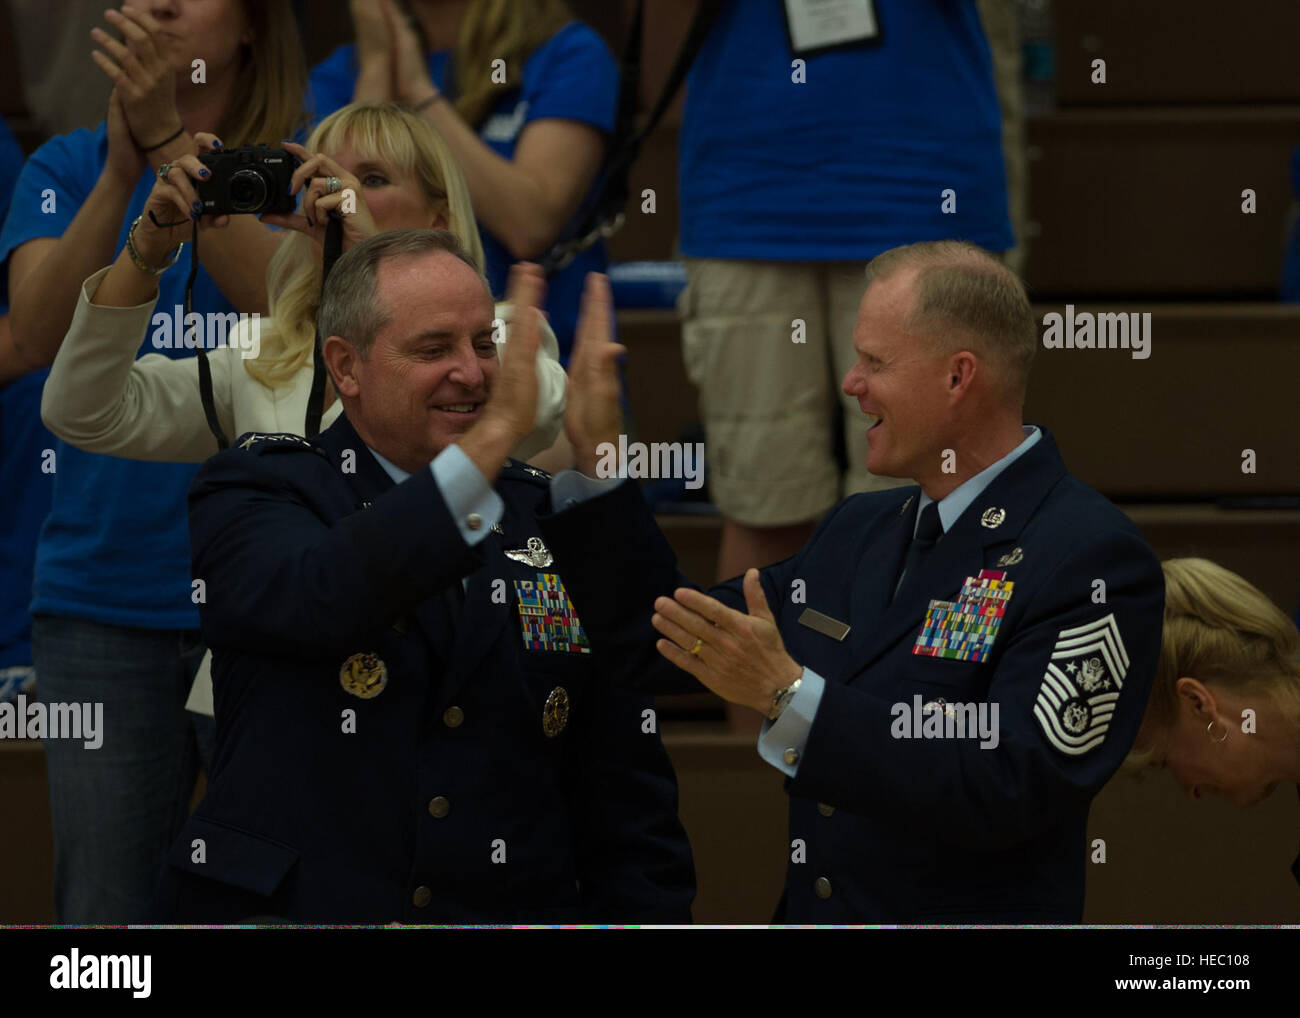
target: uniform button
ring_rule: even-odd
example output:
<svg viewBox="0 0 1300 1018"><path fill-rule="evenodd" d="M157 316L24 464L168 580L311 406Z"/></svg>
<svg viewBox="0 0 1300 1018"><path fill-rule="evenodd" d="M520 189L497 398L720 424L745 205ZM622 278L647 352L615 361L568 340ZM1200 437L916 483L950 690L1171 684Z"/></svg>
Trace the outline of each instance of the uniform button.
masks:
<svg viewBox="0 0 1300 1018"><path fill-rule="evenodd" d="M783 754L783 760L788 765L795 765L799 759L799 753L798 749L792 747L786 749Z"/></svg>
<svg viewBox="0 0 1300 1018"><path fill-rule="evenodd" d="M831 883L827 877L818 877L814 884L814 890L817 897L823 899L830 899L832 892Z"/></svg>
<svg viewBox="0 0 1300 1018"><path fill-rule="evenodd" d="M443 818L447 816L450 810L450 802L445 796L437 796L430 801L428 808L430 814L435 818Z"/></svg>
<svg viewBox="0 0 1300 1018"><path fill-rule="evenodd" d="M817 805L817 809L822 816L829 817L836 811L834 806L819 802Z"/></svg>
<svg viewBox="0 0 1300 1018"><path fill-rule="evenodd" d="M444 724L450 728L455 728L460 726L464 720L464 713L462 709L457 706L451 706L444 711L443 718Z"/></svg>
<svg viewBox="0 0 1300 1018"><path fill-rule="evenodd" d="M424 908L432 901L432 892L428 887L423 885L416 888L413 895L413 904L419 908Z"/></svg>
<svg viewBox="0 0 1300 1018"><path fill-rule="evenodd" d="M476 531L481 528L483 521L481 515L476 513L469 513L466 518L466 524L471 531Z"/></svg>

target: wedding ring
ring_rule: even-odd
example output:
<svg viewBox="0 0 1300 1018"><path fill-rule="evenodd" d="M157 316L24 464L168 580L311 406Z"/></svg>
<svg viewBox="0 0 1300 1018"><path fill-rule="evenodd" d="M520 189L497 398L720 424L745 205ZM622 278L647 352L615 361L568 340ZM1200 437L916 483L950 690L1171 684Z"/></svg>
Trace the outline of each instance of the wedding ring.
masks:
<svg viewBox="0 0 1300 1018"><path fill-rule="evenodd" d="M329 176L327 183L327 194L333 194L339 192L342 186L340 179L336 176Z"/></svg>
<svg viewBox="0 0 1300 1018"><path fill-rule="evenodd" d="M170 162L164 162L159 168L157 172L157 178L161 181L166 182L167 175L173 166Z"/></svg>
<svg viewBox="0 0 1300 1018"><path fill-rule="evenodd" d="M698 637L694 645L691 649L689 653L694 656L699 656L701 649L704 644L703 639Z"/></svg>

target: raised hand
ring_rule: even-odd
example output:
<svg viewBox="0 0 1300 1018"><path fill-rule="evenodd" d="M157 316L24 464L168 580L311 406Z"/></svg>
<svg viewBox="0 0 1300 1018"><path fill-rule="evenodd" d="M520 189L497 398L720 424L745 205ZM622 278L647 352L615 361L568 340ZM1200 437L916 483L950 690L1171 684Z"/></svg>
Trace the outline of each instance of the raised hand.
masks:
<svg viewBox="0 0 1300 1018"><path fill-rule="evenodd" d="M289 228L307 234L322 250L329 211L340 210L343 230L342 251L380 231L365 201L362 187L358 179L330 157L320 153L312 153L304 147L292 142L283 142L281 146L302 161L291 178L291 193L302 193L301 213L265 214L260 218L263 223ZM340 187L331 194L329 187L331 177L337 178ZM352 199L344 206L345 197L349 192Z"/></svg>
<svg viewBox="0 0 1300 1018"><path fill-rule="evenodd" d="M391 45L387 21L382 0L350 0L349 9L353 23L359 72L353 97L353 101L384 101L394 99L392 75Z"/></svg>
<svg viewBox="0 0 1300 1018"><path fill-rule="evenodd" d="M390 48L389 57L393 79L394 97L400 101L415 104L438 92L428 71L428 59L417 32L393 0L380 0L387 23Z"/></svg>
<svg viewBox="0 0 1300 1018"><path fill-rule="evenodd" d="M590 272L586 280L575 339L569 362L565 431L574 451L577 468L589 476L595 476L595 465L599 458L598 448L604 443L617 444L622 425L618 358L627 351L625 347L612 341L613 303L608 277Z"/></svg>
<svg viewBox="0 0 1300 1018"><path fill-rule="evenodd" d="M108 153L103 173L112 178L116 185L128 191L133 191L148 164L144 155L140 151L131 135L120 95L115 87L110 95L107 113L107 133Z"/></svg>
<svg viewBox="0 0 1300 1018"><path fill-rule="evenodd" d="M122 105L132 138L141 150L154 147L183 126L175 102L175 70L172 65L170 45L158 22L147 13L127 5L121 11L107 10L104 15L110 25L123 33L123 42L97 27L90 34L100 48L92 52L92 58L113 83Z"/></svg>
<svg viewBox="0 0 1300 1018"><path fill-rule="evenodd" d="M164 262L168 253L190 238L190 221L199 221L203 226L224 227L229 221L229 215L200 219L202 207L197 195L196 184L209 178L211 173L196 155L185 155L161 168L144 208L143 217L133 236L135 247L147 264L157 266ZM221 147L213 135L201 132L195 136L201 155Z"/></svg>
<svg viewBox="0 0 1300 1018"><path fill-rule="evenodd" d="M762 588L758 569L749 569L742 582L748 613L739 612L703 593L686 587L675 590L673 598L657 598L651 624L665 637L655 644L661 655L726 700L752 707L767 716L777 692L793 683L802 673L802 668L788 655Z"/></svg>

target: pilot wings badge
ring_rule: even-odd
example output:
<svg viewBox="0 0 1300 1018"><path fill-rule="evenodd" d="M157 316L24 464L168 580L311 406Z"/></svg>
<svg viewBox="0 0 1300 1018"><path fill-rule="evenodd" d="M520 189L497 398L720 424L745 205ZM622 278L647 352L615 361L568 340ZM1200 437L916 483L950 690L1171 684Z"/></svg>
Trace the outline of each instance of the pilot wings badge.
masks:
<svg viewBox="0 0 1300 1018"><path fill-rule="evenodd" d="M536 537L527 538L526 549L508 550L504 552L509 559L537 568L544 568L553 565L553 557L540 538Z"/></svg>
<svg viewBox="0 0 1300 1018"><path fill-rule="evenodd" d="M1057 750L1072 756L1081 755L1102 744L1130 663L1113 613L1091 623L1060 631L1046 669L1033 711L1047 739Z"/></svg>

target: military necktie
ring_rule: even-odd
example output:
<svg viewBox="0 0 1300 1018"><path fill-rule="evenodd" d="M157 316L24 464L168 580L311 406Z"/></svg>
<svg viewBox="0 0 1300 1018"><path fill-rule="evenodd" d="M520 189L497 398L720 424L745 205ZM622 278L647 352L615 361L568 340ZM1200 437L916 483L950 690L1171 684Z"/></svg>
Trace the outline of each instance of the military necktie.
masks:
<svg viewBox="0 0 1300 1018"><path fill-rule="evenodd" d="M938 502L931 501L921 510L914 538L909 546L902 571L895 592L895 597L906 577L915 573L931 549L944 532L938 510Z"/></svg>

